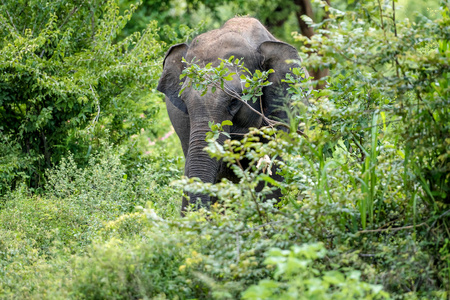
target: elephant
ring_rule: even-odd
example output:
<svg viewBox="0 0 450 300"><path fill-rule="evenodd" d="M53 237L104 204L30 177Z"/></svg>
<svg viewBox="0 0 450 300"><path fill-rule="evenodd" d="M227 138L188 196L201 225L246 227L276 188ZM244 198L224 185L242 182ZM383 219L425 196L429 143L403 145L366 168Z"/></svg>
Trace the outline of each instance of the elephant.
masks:
<svg viewBox="0 0 450 300"><path fill-rule="evenodd" d="M268 79L272 84L263 88L263 94L258 102L248 104L256 110L264 113L266 117L276 120L287 121L288 117L286 111L280 108L285 101L287 84L281 81L294 67L298 67L301 60L296 49L292 46L276 39L257 19L248 17L236 17L227 21L221 28L204 33L194 38L190 44L182 43L170 47L165 56L163 64L163 71L156 89L165 94L166 105L169 117L180 140L185 159L185 176L198 178L205 183L217 183L223 178L228 178L236 183L237 179L232 170L223 162L210 157L203 149L208 145L204 138L209 130L208 122L221 123L226 120L230 120L233 125L223 127L232 139L240 139L251 127L260 128L265 125L264 119L241 101L218 89L213 94L210 88L204 96L200 91L188 86L180 93L185 78L180 80L180 75L186 66L185 62L190 62L194 59L200 65L211 63L214 67L220 64L219 58L226 59L232 56L243 60L246 68L252 72L273 69ZM182 197L182 216L189 205L195 205L208 208L211 202L209 195L188 193L189 199ZM238 73L227 84L235 92L242 96L242 87ZM279 181L284 179L273 170L271 177ZM273 192L272 197L278 198L282 195L279 190ZM224 139L222 134L219 143L223 143Z"/></svg>

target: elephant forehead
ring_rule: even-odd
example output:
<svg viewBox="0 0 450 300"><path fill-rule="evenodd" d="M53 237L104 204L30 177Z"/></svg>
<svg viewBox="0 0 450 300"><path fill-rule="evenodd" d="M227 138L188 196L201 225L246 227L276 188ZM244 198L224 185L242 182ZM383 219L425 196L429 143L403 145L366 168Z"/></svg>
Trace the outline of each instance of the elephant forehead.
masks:
<svg viewBox="0 0 450 300"><path fill-rule="evenodd" d="M219 64L218 58L222 58L226 59L232 56L239 58L244 58L244 63L253 63L258 60L258 54L255 48L252 47L243 36L235 32L229 31L224 32L222 31L213 31L208 34L201 35L195 38L191 44L187 53L186 58L189 61L195 57L195 59L205 63Z"/></svg>
<svg viewBox="0 0 450 300"><path fill-rule="evenodd" d="M225 89L228 91L226 92L219 88L216 88L212 94L212 85L209 86L205 94L202 96L204 90L198 90L191 86L190 85L185 87L181 95L183 101L188 102L195 102L199 101L201 102L207 99L214 99L210 101L214 101L225 102L235 97L242 94L243 86L240 78L240 74L237 73L232 76L233 80L225 81L224 83Z"/></svg>
<svg viewBox="0 0 450 300"><path fill-rule="evenodd" d="M193 103L201 103L206 102L211 104L217 102L217 104L226 102L231 99L230 95L220 89L216 89L213 94L210 86L205 94L201 91L195 89L191 87L187 87L183 92L181 96L183 100L186 104ZM226 82L227 86L233 89L235 88L230 85L230 82Z"/></svg>

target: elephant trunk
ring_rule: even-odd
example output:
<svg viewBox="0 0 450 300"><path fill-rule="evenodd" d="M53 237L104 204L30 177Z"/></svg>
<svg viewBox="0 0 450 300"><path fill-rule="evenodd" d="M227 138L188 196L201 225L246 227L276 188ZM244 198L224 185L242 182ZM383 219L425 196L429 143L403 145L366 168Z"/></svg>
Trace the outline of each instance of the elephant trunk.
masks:
<svg viewBox="0 0 450 300"><path fill-rule="evenodd" d="M208 144L205 140L206 134L209 130L207 124L203 124L203 126L199 125L191 127L191 132L190 137L188 154L186 160L185 175L191 178L196 177L205 183L215 183L219 167L219 161L214 158L211 158L207 152L203 150ZM204 207L209 209L210 203L210 196L206 194L188 193L190 199L188 203L184 199L182 210L184 211L188 204L194 204L196 208ZM221 138L219 142L223 143Z"/></svg>

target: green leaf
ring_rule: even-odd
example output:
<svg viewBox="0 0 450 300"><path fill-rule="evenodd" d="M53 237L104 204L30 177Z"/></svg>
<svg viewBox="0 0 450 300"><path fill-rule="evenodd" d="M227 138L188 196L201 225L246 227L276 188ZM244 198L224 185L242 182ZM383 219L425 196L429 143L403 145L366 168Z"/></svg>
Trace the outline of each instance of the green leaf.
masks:
<svg viewBox="0 0 450 300"><path fill-rule="evenodd" d="M324 274L323 279L325 281L331 284L337 285L338 284L345 282L345 280L346 280L344 276L341 272L334 270L333 271L329 271Z"/></svg>
<svg viewBox="0 0 450 300"><path fill-rule="evenodd" d="M252 96L249 94L244 94L246 95L242 95L241 98L244 102L245 101L251 100Z"/></svg>
<svg viewBox="0 0 450 300"><path fill-rule="evenodd" d="M225 120L221 123L222 126L229 125L227 126L232 126L233 124L231 120Z"/></svg>
<svg viewBox="0 0 450 300"><path fill-rule="evenodd" d="M223 78L223 79L227 81L232 81L233 79L233 75L237 74L232 72L228 74L229 75Z"/></svg>

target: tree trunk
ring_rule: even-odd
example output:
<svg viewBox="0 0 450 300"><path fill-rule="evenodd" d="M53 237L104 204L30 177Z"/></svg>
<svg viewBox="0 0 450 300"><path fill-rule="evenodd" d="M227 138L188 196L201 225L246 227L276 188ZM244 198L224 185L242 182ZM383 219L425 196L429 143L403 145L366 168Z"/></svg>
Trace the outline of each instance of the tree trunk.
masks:
<svg viewBox="0 0 450 300"><path fill-rule="evenodd" d="M299 26L302 34L310 39L314 34L314 33L313 29L306 24L302 19L300 16L305 15L309 17L314 20L314 17L312 7L310 0L294 0L294 2L299 8L296 13Z"/></svg>
<svg viewBox="0 0 450 300"><path fill-rule="evenodd" d="M305 15L309 17L314 20L314 16L312 8L311 1L309 0L294 0L294 2L299 8L296 13L299 26L302 34L310 39L314 34L314 30L310 27L302 20L301 15ZM324 68L322 69L313 70L309 70L308 69L310 76L314 77L315 80L319 80L329 74L329 68ZM322 89L325 85L324 81L323 83L317 83L316 89ZM324 15L324 19L328 19L328 13ZM330 4L330 0L326 0L327 3Z"/></svg>

